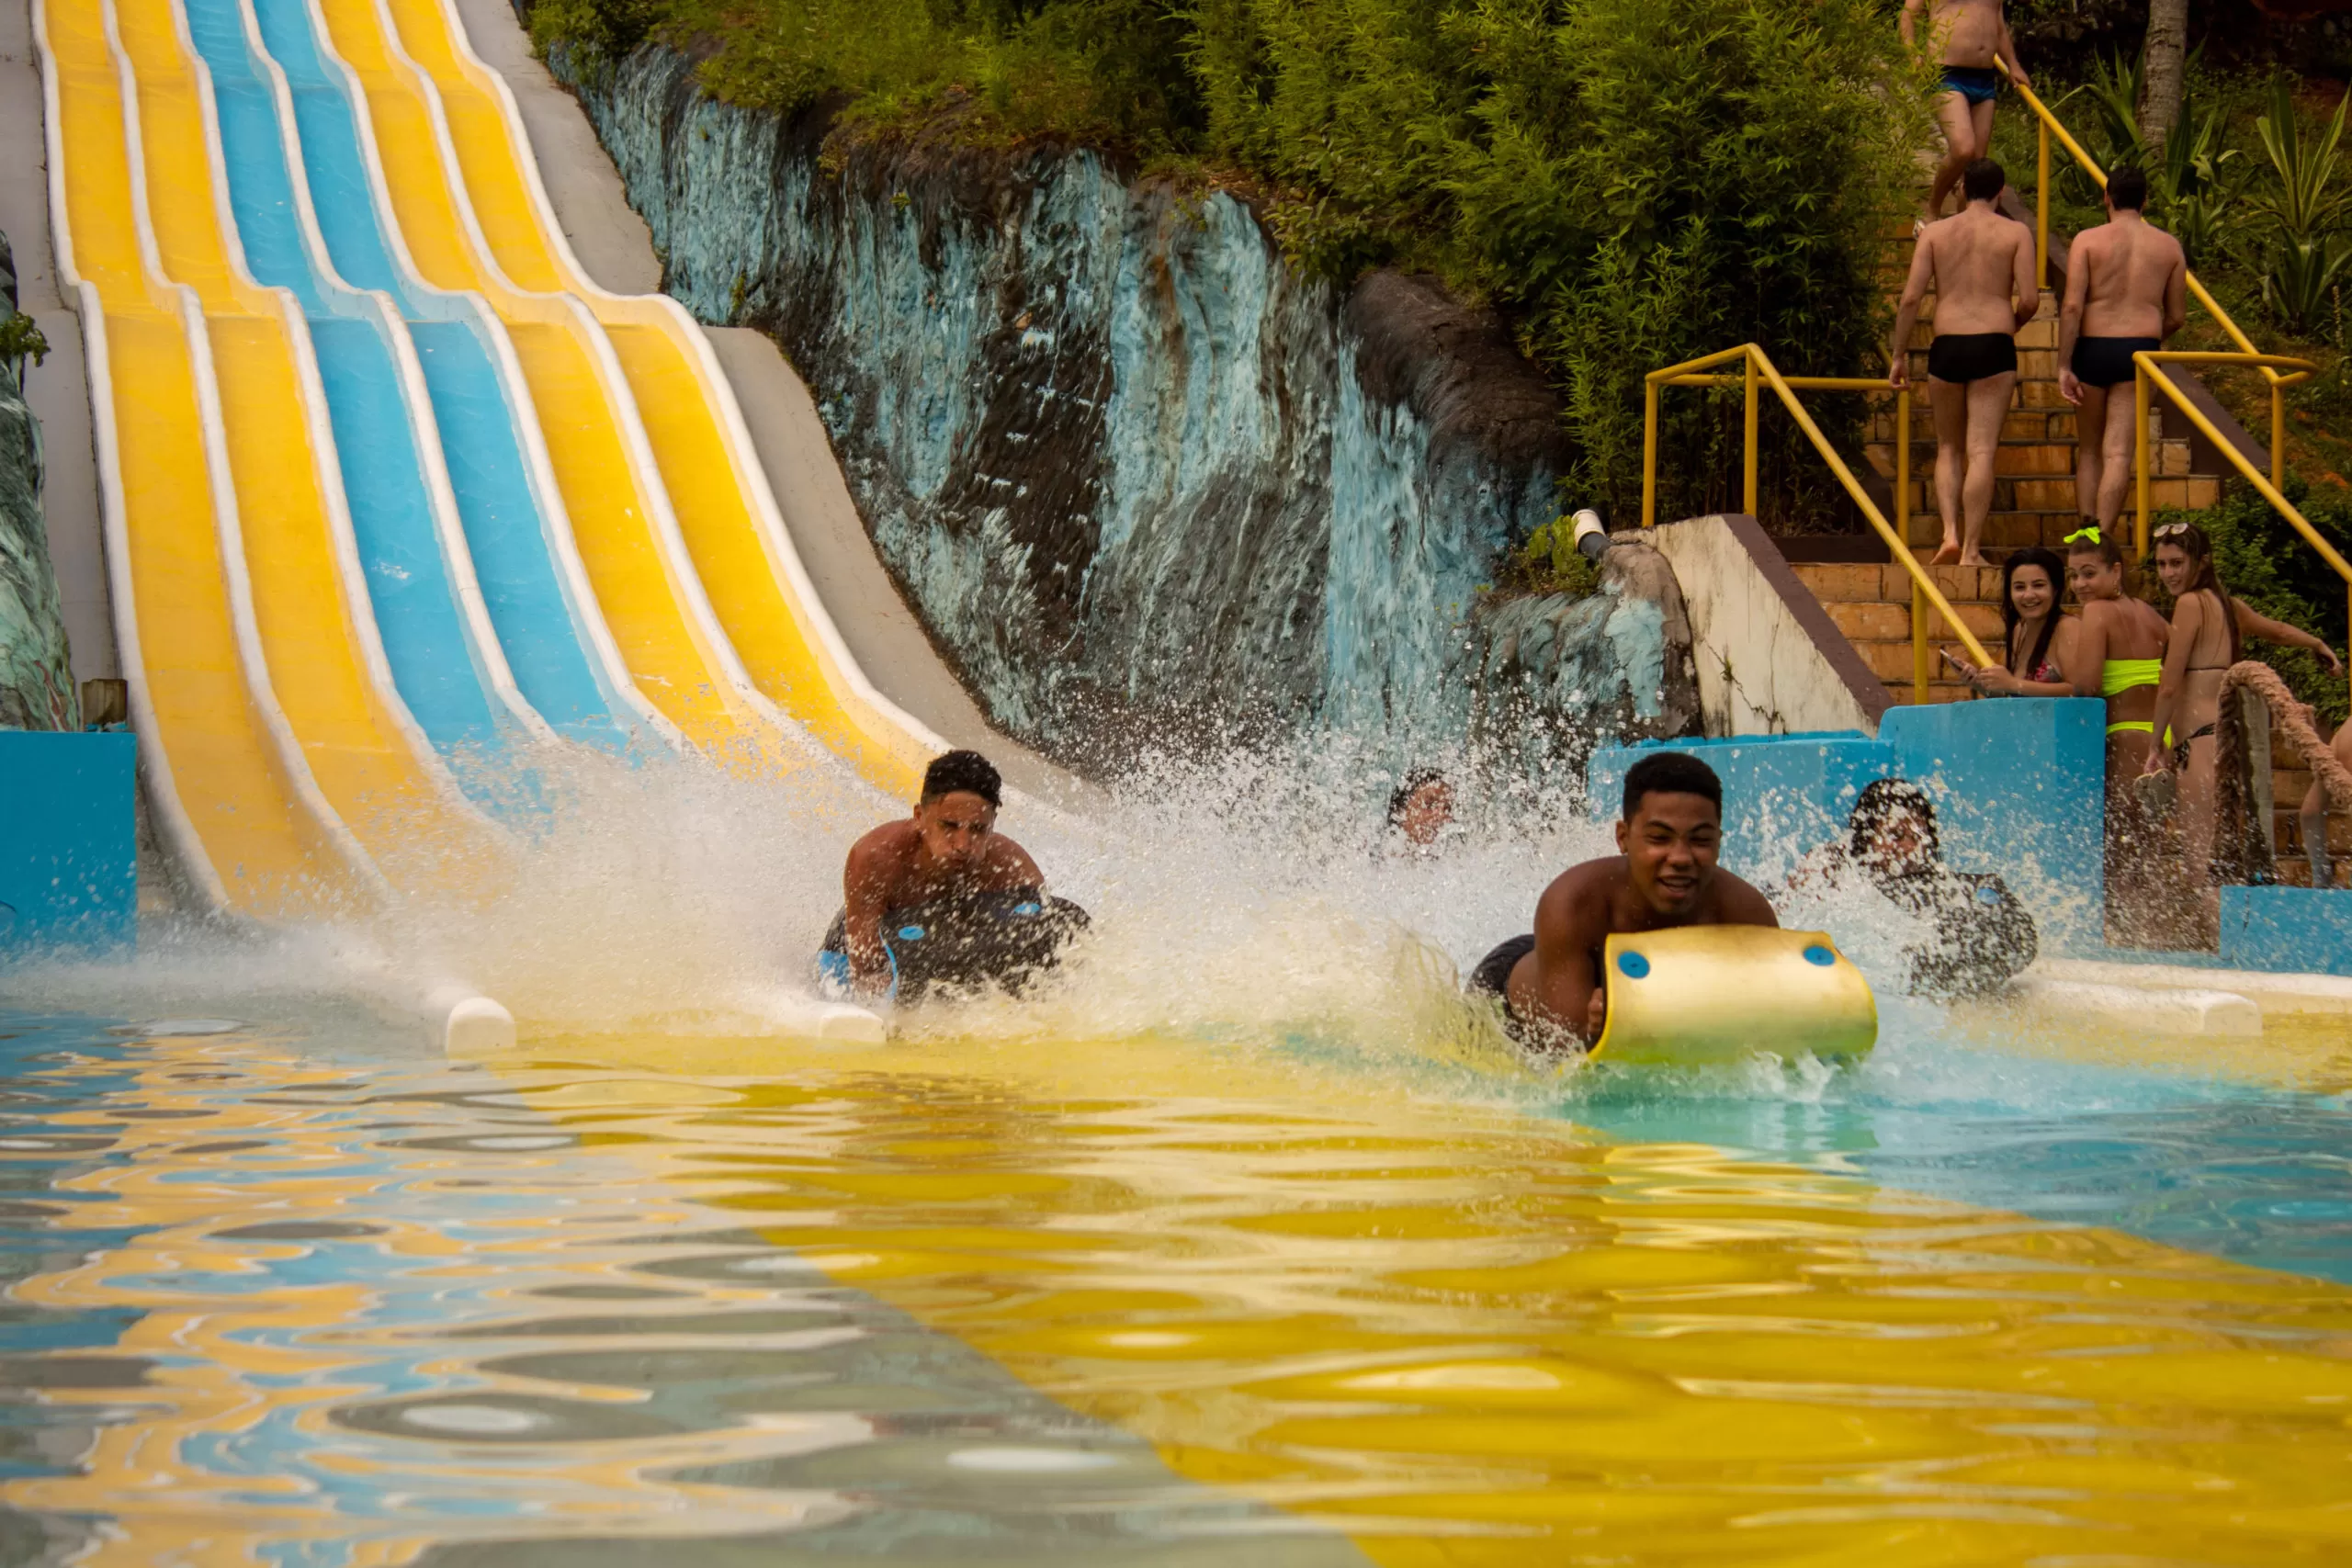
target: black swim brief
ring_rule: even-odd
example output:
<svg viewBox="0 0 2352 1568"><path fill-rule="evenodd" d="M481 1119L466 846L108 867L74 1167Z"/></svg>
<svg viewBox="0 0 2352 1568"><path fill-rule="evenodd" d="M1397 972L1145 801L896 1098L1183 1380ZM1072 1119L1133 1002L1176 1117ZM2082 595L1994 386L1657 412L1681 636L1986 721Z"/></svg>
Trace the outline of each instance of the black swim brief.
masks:
<svg viewBox="0 0 2352 1568"><path fill-rule="evenodd" d="M2103 389L2135 379L2134 353L2157 351L2161 346L2161 339L2147 337L2086 336L2076 338L2069 367L2080 382Z"/></svg>
<svg viewBox="0 0 2352 1568"><path fill-rule="evenodd" d="M1929 378L1950 383L1965 383L2018 371L2018 360L2014 336L2008 333L1994 333L1942 334L1933 339L1928 358Z"/></svg>
<svg viewBox="0 0 2352 1568"><path fill-rule="evenodd" d="M1959 93L1972 105L1989 102L1996 96L2000 78L1993 67L1946 64L1942 69L1941 85L1943 90Z"/></svg>
<svg viewBox="0 0 2352 1568"><path fill-rule="evenodd" d="M1534 951L1535 937L1531 933L1508 939L1490 952L1473 970L1467 983L1470 992L1489 994L1503 998L1508 1008L1508 987L1510 976L1518 962Z"/></svg>

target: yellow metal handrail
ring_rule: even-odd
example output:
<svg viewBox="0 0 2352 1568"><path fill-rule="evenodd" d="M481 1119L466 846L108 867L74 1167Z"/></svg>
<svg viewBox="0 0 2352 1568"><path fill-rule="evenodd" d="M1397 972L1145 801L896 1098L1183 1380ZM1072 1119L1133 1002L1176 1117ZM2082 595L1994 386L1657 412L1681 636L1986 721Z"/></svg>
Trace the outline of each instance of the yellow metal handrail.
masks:
<svg viewBox="0 0 2352 1568"><path fill-rule="evenodd" d="M1898 520L1908 530L1910 389L1882 378L1782 376L1759 345L1750 343L1647 374L1645 381L1642 525L1655 526L1658 431L1661 389L1666 386L1741 386L1744 389L1743 509L1753 517L1758 507L1758 378L1771 388L1847 491L1911 577L1914 698L1920 705L1928 701L1929 679L1928 612L1931 607L1954 632L1980 666L1995 662L1911 552L1902 532L1886 519L1795 396L1795 389L1894 392L1899 430L1895 490ZM1740 374L1707 374L1712 367L1737 359L1743 364Z"/></svg>
<svg viewBox="0 0 2352 1568"><path fill-rule="evenodd" d="M2151 386L2160 389L2215 446L2271 507L2283 516L2346 583L2347 612L2352 614L2352 566L2283 495L2277 484L2262 476L2232 442L2228 442L2161 367L2165 364L2257 363L2269 374L2280 367L2308 372L2315 367L2310 361L2274 355L2187 352L2141 351L2134 354L2138 480L2138 552L2143 558L2148 554L2150 496L2148 415Z"/></svg>

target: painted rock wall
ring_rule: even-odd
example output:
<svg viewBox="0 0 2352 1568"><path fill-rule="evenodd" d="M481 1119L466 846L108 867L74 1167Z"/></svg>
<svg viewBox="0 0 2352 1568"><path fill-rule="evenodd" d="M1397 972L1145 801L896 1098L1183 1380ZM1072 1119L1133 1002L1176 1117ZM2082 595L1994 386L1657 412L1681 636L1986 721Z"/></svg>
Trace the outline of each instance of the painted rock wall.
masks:
<svg viewBox="0 0 2352 1568"><path fill-rule="evenodd" d="M557 53L548 64L578 92L666 261L666 288L705 321L765 329L810 383L876 548L941 648L1001 725L1080 765L1106 736L1164 735L1193 721L1339 728L1409 751L1468 737L1486 660L1472 613L1500 550L1555 514L1562 451L1555 399L1494 319L1462 308L1430 279L1376 273L1341 296L1289 270L1245 204L1125 176L1091 152L1039 149L1009 155L905 143L825 146L826 123L729 107L700 94L687 56L652 44L590 71Z"/></svg>
<svg viewBox="0 0 2352 1568"><path fill-rule="evenodd" d="M19 363L0 355L0 728L43 729L79 728L79 703L71 674L60 593L50 555L41 505L42 456L40 425L24 401ZM16 273L5 234L0 236L0 324L16 316Z"/></svg>

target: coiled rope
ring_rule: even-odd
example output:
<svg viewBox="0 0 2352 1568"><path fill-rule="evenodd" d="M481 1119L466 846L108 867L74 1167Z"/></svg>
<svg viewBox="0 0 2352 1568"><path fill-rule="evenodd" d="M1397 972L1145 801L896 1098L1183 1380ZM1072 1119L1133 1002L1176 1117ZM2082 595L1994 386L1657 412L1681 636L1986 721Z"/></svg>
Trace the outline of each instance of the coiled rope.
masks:
<svg viewBox="0 0 2352 1568"><path fill-rule="evenodd" d="M2334 809L2352 814L2352 774L2320 734L2311 707L2296 700L2278 673L2260 660L2242 660L2224 672L2216 721L2217 769L2211 869L2215 881L2231 886L2276 881L2276 868L2268 836L2254 809L2251 742L2242 700L2231 700L2235 694L2251 692L2267 704L2272 723L2302 756Z"/></svg>

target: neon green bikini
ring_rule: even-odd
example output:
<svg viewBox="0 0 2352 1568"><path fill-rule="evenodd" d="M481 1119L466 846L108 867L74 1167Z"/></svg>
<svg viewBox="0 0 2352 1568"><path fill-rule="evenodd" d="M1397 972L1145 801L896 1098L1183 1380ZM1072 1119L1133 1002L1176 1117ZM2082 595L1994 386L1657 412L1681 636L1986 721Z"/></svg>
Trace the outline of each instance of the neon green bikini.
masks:
<svg viewBox="0 0 2352 1568"><path fill-rule="evenodd" d="M2110 699L2137 687L2159 685L2164 662L2160 658L2108 660L2102 663L2102 695ZM2106 733L2111 736L2121 731L2134 731L2154 734L2154 720L2125 720L2108 724Z"/></svg>

